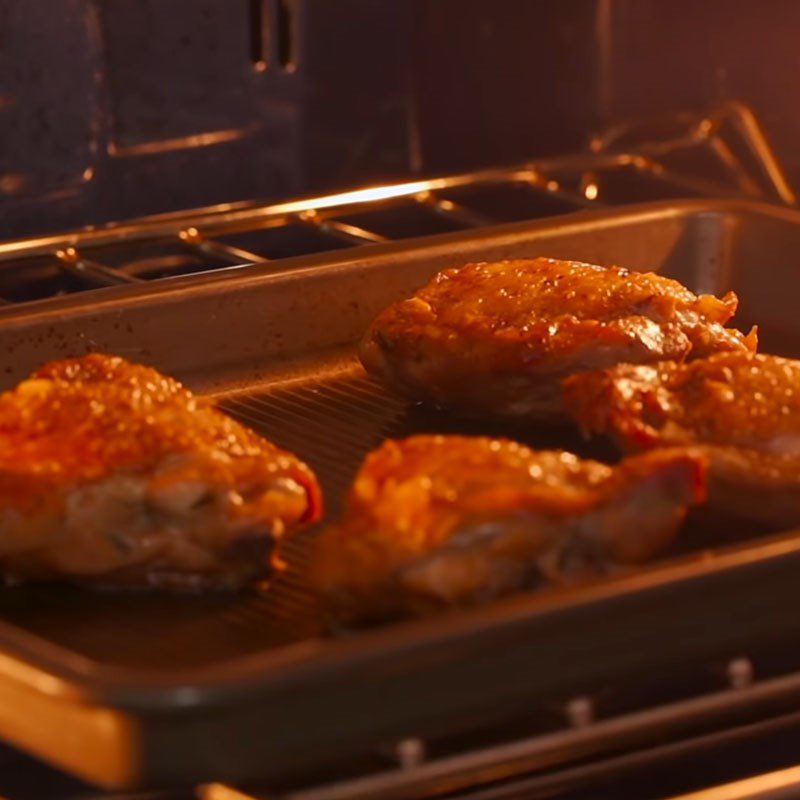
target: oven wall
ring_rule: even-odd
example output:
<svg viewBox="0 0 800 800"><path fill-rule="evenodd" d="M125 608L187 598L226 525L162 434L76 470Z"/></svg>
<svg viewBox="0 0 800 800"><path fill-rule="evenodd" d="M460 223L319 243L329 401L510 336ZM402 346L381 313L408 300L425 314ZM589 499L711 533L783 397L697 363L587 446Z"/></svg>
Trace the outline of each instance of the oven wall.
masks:
<svg viewBox="0 0 800 800"><path fill-rule="evenodd" d="M577 149L604 123L651 112L702 108L730 98L754 107L792 176L800 180L800 105L795 102L800 8L798 0L492 0L222 0L0 0L0 239L137 215L229 201L280 197L415 175L478 167Z"/></svg>
<svg viewBox="0 0 800 800"><path fill-rule="evenodd" d="M591 0L441 0L422 1L416 28L415 83L420 159L424 169L436 171L484 166L582 148L597 119L597 92L596 3Z"/></svg>
<svg viewBox="0 0 800 800"><path fill-rule="evenodd" d="M796 181L800 178L800 85L797 78L800 73L800 4L795 0L606 0L606 22L601 29L607 37L599 109L603 118L612 119L685 108L700 109L728 100L738 100L750 106L763 124L784 165Z"/></svg>
<svg viewBox="0 0 800 800"><path fill-rule="evenodd" d="M0 0L0 238L228 201L288 196L322 187L393 177L407 170L411 0L383 3L370 0L15 0Z"/></svg>
<svg viewBox="0 0 800 800"><path fill-rule="evenodd" d="M593 129L636 116L683 110L702 110L731 99L752 106L796 185L800 183L800 108L797 76L800 69L800 4L795 0L495 0L490 5L480 0L440 0L422 3L415 72L422 162L428 171L485 165L582 146Z"/></svg>

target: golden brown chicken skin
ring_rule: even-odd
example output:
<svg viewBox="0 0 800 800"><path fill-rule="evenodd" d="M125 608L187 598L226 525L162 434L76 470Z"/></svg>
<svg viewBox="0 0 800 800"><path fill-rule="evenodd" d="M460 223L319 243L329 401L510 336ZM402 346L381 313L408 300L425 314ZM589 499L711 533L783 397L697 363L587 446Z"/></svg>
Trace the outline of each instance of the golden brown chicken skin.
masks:
<svg viewBox="0 0 800 800"><path fill-rule="evenodd" d="M321 531L312 568L312 581L319 591L331 620L347 623L423 613L442 607L474 604L530 584L532 577L567 580L602 571L607 564L639 562L654 554L673 538L689 506L702 500L704 487L704 460L690 450L662 451L625 460L615 468L561 451L535 451L513 441L480 437L420 435L403 440L389 441L367 457L353 484L340 525Z"/></svg>
<svg viewBox="0 0 800 800"><path fill-rule="evenodd" d="M575 376L565 382L566 405L585 431L609 434L624 451L640 451L664 446L687 445L702 446L708 457L710 502L716 507L763 522L791 525L800 523L800 362L774 356L731 352L685 364L667 363L651 366L620 365L612 369Z"/></svg>
<svg viewBox="0 0 800 800"><path fill-rule="evenodd" d="M746 351L756 348L755 332L747 336L724 327L737 308L737 297L731 292L721 299L708 295L697 296L677 282L658 275L543 258L472 264L440 273L411 297L389 307L376 318L361 344L360 357L366 369L409 397L472 415L556 417L561 413L560 381L565 375L624 362L637 363L702 356L721 350Z"/></svg>
<svg viewBox="0 0 800 800"><path fill-rule="evenodd" d="M268 573L275 541L294 528L319 518L321 506L320 491L313 473L293 455L282 451L156 370L102 354L47 364L14 389L0 395L0 574L9 581L58 579L115 586L150 586L178 588L236 587Z"/></svg>

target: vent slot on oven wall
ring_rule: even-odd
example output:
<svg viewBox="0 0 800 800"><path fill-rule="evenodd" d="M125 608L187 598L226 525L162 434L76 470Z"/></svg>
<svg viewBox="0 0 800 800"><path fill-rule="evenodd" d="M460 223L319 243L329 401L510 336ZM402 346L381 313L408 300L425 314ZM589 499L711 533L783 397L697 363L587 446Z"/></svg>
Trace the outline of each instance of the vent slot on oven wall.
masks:
<svg viewBox="0 0 800 800"><path fill-rule="evenodd" d="M289 72L295 71L296 67L295 18L295 8L293 0L273 0L276 14L276 35L278 40L276 49L279 63L282 70Z"/></svg>
<svg viewBox="0 0 800 800"><path fill-rule="evenodd" d="M260 72L275 69L288 73L294 72L297 68L297 50L296 17L298 10L294 0L248 0L250 7L250 55L255 71Z"/></svg>

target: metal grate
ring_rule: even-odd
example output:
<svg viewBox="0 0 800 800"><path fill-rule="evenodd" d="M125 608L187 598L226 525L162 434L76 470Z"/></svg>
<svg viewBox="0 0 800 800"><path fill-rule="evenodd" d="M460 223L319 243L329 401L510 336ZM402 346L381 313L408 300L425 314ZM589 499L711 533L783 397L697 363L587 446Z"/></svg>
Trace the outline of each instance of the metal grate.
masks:
<svg viewBox="0 0 800 800"><path fill-rule="evenodd" d="M513 166L370 188L274 204L240 202L110 224L100 227L0 243L0 302L25 302L67 293L182 276L297 256L513 221L547 217L585 209L652 200L705 196L739 196L794 204L796 198L753 114L741 105L729 104L705 116L680 114L619 125L592 140L588 152Z"/></svg>

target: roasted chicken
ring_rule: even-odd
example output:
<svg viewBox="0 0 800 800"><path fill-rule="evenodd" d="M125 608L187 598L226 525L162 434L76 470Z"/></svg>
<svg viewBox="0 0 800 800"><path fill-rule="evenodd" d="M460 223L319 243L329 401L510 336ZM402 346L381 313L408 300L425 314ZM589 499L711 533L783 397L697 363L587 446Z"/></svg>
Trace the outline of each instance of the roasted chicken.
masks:
<svg viewBox="0 0 800 800"><path fill-rule="evenodd" d="M176 588L237 587L268 572L274 545L286 532L320 517L320 491L313 473L293 455L282 451L156 370L102 354L47 364L14 389L0 395L0 574L9 581L57 579L114 586L135 585Z"/></svg>
<svg viewBox="0 0 800 800"><path fill-rule="evenodd" d="M704 459L690 450L666 450L625 460L615 468L561 451L535 451L513 441L480 437L420 435L403 440L389 441L367 457L351 489L341 523L320 532L311 575L332 620L344 623L423 613L440 607L469 605L522 587L538 579L569 580L601 571L610 564L642 561L672 540L689 506L702 500L704 487Z"/></svg>
<svg viewBox="0 0 800 800"><path fill-rule="evenodd" d="M586 432L607 433L626 451L640 451L665 446L686 445L701 446L709 461L709 500L715 507L765 523L792 525L800 523L800 361L743 352L730 352L685 364L667 363L650 366L620 365L612 369L573 376L564 383L566 405Z"/></svg>
<svg viewBox="0 0 800 800"><path fill-rule="evenodd" d="M471 264L441 272L413 296L389 307L376 318L361 344L360 357L366 369L409 397L466 414L547 417L561 415L560 380L568 374L623 363L640 363L704 356L722 350L745 352L756 348L755 331L748 335L723 327L737 309L737 297L730 292L721 299L708 295L697 296L677 282L658 275L543 258Z"/></svg>

